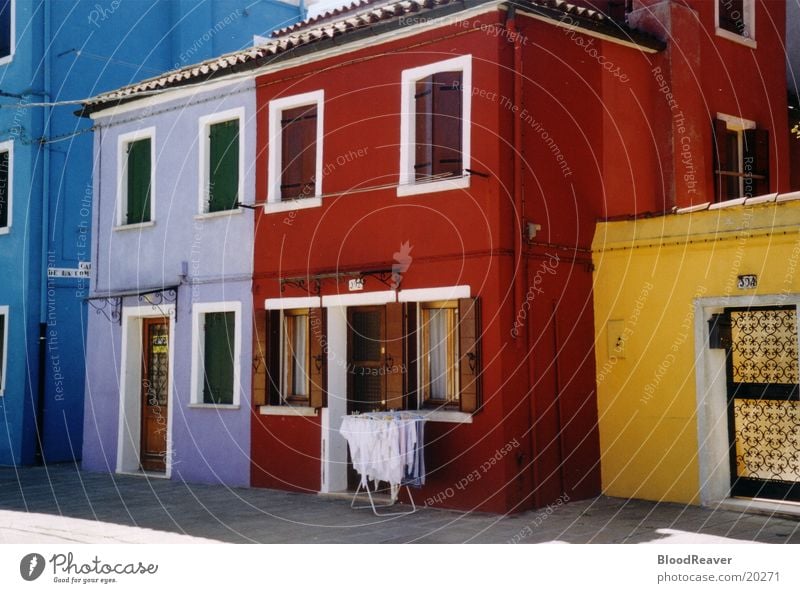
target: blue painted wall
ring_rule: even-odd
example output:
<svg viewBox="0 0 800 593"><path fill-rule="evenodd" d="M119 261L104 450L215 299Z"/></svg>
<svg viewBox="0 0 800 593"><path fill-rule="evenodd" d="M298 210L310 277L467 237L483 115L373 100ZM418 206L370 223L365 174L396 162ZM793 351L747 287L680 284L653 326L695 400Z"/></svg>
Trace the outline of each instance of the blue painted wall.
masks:
<svg viewBox="0 0 800 593"><path fill-rule="evenodd" d="M49 462L81 458L85 377L84 351L87 311L88 280L45 277L47 267L74 268L91 258L92 138L90 121L74 116L77 105L26 108L27 104L78 100L181 66L251 45L253 37L297 20L300 8L273 0L93 0L62 1L15 0L16 50L11 62L0 66L0 92L15 96L0 96L0 141L14 141L12 227L0 240L0 305L9 305L9 336L5 391L0 398L0 464L28 464L36 462L36 410L42 406L43 457ZM40 364L44 366L44 390L39 390ZM45 338L40 358L40 334L43 330Z"/></svg>

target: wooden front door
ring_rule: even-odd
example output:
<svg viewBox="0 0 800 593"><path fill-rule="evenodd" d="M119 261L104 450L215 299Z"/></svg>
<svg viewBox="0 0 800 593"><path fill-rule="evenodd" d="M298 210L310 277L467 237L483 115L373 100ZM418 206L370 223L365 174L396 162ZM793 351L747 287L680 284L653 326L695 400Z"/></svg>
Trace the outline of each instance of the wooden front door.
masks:
<svg viewBox="0 0 800 593"><path fill-rule="evenodd" d="M141 423L140 465L142 470L162 472L166 471L169 369L169 318L164 318L143 319L143 331L141 397L142 406Z"/></svg>
<svg viewBox="0 0 800 593"><path fill-rule="evenodd" d="M348 387L347 413L360 412L358 413L386 410L385 377L385 322L385 311L383 306L349 308L348 313Z"/></svg>

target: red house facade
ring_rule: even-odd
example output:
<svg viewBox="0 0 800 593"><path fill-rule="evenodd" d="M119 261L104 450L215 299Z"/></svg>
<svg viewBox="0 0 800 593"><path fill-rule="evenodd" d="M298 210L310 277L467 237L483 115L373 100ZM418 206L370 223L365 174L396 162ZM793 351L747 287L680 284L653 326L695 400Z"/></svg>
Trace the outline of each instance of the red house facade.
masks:
<svg viewBox="0 0 800 593"><path fill-rule="evenodd" d="M607 164L606 138L618 115L630 109L630 88L657 103L648 61L665 47L655 38L612 23L600 13L559 2L528 2L513 8L498 2L371 3L279 32L279 40L295 45L293 57L266 67L257 80L259 197L265 208L257 213L254 268L255 335L252 485L310 492L338 492L353 486L344 439L337 432L344 414L379 409L419 410L426 415L427 482L416 500L428 505L499 512L516 511L599 494L599 460L593 343L591 243L596 219L620 213L663 209L662 197L630 187L616 196L604 190L605 178L620 167ZM634 185L653 186L649 176L635 176ZM623 144L629 129L616 130ZM638 134L635 121L623 123Z"/></svg>

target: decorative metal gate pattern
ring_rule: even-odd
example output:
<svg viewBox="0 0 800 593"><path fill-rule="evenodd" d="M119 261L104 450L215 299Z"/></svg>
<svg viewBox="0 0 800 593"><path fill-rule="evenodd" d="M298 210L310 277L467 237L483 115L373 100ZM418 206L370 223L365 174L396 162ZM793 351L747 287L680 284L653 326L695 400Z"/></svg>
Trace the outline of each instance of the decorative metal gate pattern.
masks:
<svg viewBox="0 0 800 593"><path fill-rule="evenodd" d="M728 311L730 326L730 343L727 366L731 445L732 494L737 495L781 499L800 500L800 403L798 399L798 370L797 321L796 308L792 306Z"/></svg>

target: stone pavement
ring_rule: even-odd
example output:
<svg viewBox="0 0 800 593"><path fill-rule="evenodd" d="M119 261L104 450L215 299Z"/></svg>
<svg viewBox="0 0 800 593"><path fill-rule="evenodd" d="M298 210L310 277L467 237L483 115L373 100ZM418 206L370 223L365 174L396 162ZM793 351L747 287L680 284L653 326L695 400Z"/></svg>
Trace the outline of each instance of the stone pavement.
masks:
<svg viewBox="0 0 800 593"><path fill-rule="evenodd" d="M250 543L504 543L517 540L522 543L800 543L800 520L680 505L601 497L567 504L548 510L532 511L511 516L456 512L423 508L412 515L396 517L376 517L368 510L350 510L349 500L269 490L196 485L143 476L124 476L83 472L68 464L20 469L0 468L0 543L194 543L217 542Z"/></svg>

